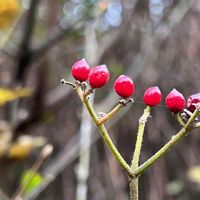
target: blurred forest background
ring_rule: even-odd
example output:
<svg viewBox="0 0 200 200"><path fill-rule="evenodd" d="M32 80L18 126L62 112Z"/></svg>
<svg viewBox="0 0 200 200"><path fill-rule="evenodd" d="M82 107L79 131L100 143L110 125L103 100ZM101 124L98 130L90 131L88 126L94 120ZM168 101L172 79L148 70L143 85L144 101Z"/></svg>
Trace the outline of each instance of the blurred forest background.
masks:
<svg viewBox="0 0 200 200"><path fill-rule="evenodd" d="M142 102L145 89L151 86L158 85L162 91L164 98L174 87L187 97L200 91L200 0L67 0L0 0L0 41L1 45L0 54L0 114L1 118L0 123L0 200L8 200L13 194L21 183L22 174L29 170L40 153L41 147L47 143L53 145L54 149L52 154L43 164L38 173L39 180L35 188L25 192L23 199L28 200L87 200L127 200L129 195L128 183L127 178L104 143L89 117L82 108L81 102L70 87L60 85L61 78L71 80L71 67L74 62L84 57L92 67L101 64L106 64L111 73L111 79L105 87L96 91L95 98L91 98L96 112L107 112L115 105L119 98L113 91L113 83L118 74L125 74L133 78L135 85L134 104L125 108L107 124L110 134L119 150L126 160L130 163L133 152L139 118L142 114L145 106ZM200 142L199 129L186 138L140 178L140 195L142 200L200 200L200 160L199 156ZM180 127L163 105L153 109L152 118L148 121L145 133L141 159L142 163L165 144ZM23 92L19 87L26 88Z"/></svg>

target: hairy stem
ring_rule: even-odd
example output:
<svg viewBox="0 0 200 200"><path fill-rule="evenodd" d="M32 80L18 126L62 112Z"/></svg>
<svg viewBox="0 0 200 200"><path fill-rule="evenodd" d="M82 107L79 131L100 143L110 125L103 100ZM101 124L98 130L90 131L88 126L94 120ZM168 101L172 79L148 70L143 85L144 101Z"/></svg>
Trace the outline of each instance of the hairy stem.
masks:
<svg viewBox="0 0 200 200"><path fill-rule="evenodd" d="M197 108L191 116L187 123L185 125L176 135L172 136L171 140L167 143L156 153L143 164L134 171L135 176L140 176L142 174L153 165L156 161L162 157L178 142L192 130L192 129L196 127L192 125L195 119L199 114L200 110L199 109L199 105Z"/></svg>
<svg viewBox="0 0 200 200"><path fill-rule="evenodd" d="M139 124L137 136L135 148L133 156L133 159L131 164L131 168L133 171L138 168L140 155L141 151L142 144L143 140L144 131L145 127L145 125L149 116L150 116L150 112L151 108L152 107L148 106L147 107L144 111L143 115L141 116L139 120ZM134 181L133 179L131 183L135 185L131 186L133 185L130 184L130 188L132 192L132 193L136 193L132 195L135 199L138 199L138 178L134 178L136 179ZM133 186L134 188L132 188Z"/></svg>
<svg viewBox="0 0 200 200"><path fill-rule="evenodd" d="M133 156L133 161L132 159L131 167L133 170L137 168L139 163L139 161L141 150L143 139L144 130L146 122L147 122L147 118L150 116L150 112L151 108L150 106L146 106L148 107L145 109L143 114L139 120L139 126L137 135L136 144Z"/></svg>
<svg viewBox="0 0 200 200"><path fill-rule="evenodd" d="M135 178L133 178L129 177L129 182L130 196L130 200L138 200L138 178L133 177Z"/></svg>

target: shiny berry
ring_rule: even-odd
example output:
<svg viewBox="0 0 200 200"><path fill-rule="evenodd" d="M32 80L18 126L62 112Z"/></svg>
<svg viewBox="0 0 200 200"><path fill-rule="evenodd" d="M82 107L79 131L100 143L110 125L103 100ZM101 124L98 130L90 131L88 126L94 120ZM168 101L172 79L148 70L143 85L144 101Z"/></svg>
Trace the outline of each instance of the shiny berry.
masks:
<svg viewBox="0 0 200 200"><path fill-rule="evenodd" d="M76 80L81 81L79 82L86 81L88 79L90 71L90 68L88 64L84 58L74 63L74 65L72 67L72 75L74 78Z"/></svg>
<svg viewBox="0 0 200 200"><path fill-rule="evenodd" d="M123 75L121 75L115 80L114 84L114 88L117 94L122 97L125 98L127 98L131 96L134 92L134 84L132 80L132 79L127 76Z"/></svg>
<svg viewBox="0 0 200 200"><path fill-rule="evenodd" d="M198 94L194 94L190 96L189 97L187 101L187 109L192 112L194 112L194 111L196 108L196 104L199 103L200 103L200 93L196 93Z"/></svg>
<svg viewBox="0 0 200 200"><path fill-rule="evenodd" d="M91 72L89 76L89 82L92 88L99 88L103 86L109 81L110 75L110 74L106 66L107 65L98 65L100 66L96 66Z"/></svg>
<svg viewBox="0 0 200 200"><path fill-rule="evenodd" d="M152 87L149 88L145 91L143 99L145 104L149 106L155 106L159 104L161 102L162 96L160 89L156 86Z"/></svg>
<svg viewBox="0 0 200 200"><path fill-rule="evenodd" d="M185 99L183 95L175 89L173 89L167 96L165 99L165 103L167 108L171 111L175 113L179 113L178 112L182 111L185 106Z"/></svg>

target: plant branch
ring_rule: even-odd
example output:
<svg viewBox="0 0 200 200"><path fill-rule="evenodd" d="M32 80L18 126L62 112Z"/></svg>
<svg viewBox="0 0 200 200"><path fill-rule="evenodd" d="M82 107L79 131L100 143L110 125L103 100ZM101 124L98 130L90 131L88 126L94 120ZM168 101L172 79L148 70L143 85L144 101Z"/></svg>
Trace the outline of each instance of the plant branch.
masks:
<svg viewBox="0 0 200 200"><path fill-rule="evenodd" d="M26 182L27 183L23 186L18 188L17 190L11 199L12 200L17 200L21 199L21 197L29 184L32 180L43 163L48 156L52 153L53 149L52 145L48 144L47 145L42 148L44 149L42 149L40 154L33 165L30 170L32 173L31 175Z"/></svg>
<svg viewBox="0 0 200 200"><path fill-rule="evenodd" d="M101 133L103 137L103 138L111 150L116 159L123 169L131 176L133 176L133 173L130 167L124 159L116 148L111 139L104 125L102 124L103 125L98 125L98 128Z"/></svg>
<svg viewBox="0 0 200 200"><path fill-rule="evenodd" d="M112 110L103 117L99 119L99 125L100 125L106 122L112 118L124 105L123 104L119 102Z"/></svg>
<svg viewBox="0 0 200 200"><path fill-rule="evenodd" d="M148 105L146 109L145 109L143 114L139 120L139 126L137 135L136 144L133 156L133 161L132 159L131 167L133 170L137 168L139 163L139 161L141 150L143 139L144 130L148 117L150 117L150 115L151 107L149 106Z"/></svg>
<svg viewBox="0 0 200 200"><path fill-rule="evenodd" d="M195 119L199 114L200 110L198 105L196 109L189 119L187 123L185 125L176 135L172 136L171 140L167 143L156 153L143 164L135 170L134 174L136 175L134 176L139 176L152 166L156 161L162 157L178 142L185 136L194 128L193 123Z"/></svg>
<svg viewBox="0 0 200 200"><path fill-rule="evenodd" d="M30 5L24 28L24 31L21 43L19 48L19 52L18 69L16 75L16 79L20 81L23 77L27 67L31 61L32 56L30 50L30 44L34 30L36 19L37 10L40 0L31 0Z"/></svg>
<svg viewBox="0 0 200 200"><path fill-rule="evenodd" d="M80 87L79 86L76 90L76 91L84 105L87 109L95 124L98 128L103 138L112 152L118 162L125 171L132 177L133 175L133 173L130 167L121 155L113 143L104 125L103 124L99 124L99 120L90 103L87 98L88 97L83 96L83 93Z"/></svg>
<svg viewBox="0 0 200 200"><path fill-rule="evenodd" d="M147 120L150 115L151 107L149 106L148 105L144 111L143 115L141 116L139 120L139 124L137 136L135 148L133 156L133 159L131 164L131 168L133 171L138 168L139 161L141 150L143 139L144 131ZM138 177L135 177L129 180L130 194L131 200L138 200L139 196L138 191Z"/></svg>

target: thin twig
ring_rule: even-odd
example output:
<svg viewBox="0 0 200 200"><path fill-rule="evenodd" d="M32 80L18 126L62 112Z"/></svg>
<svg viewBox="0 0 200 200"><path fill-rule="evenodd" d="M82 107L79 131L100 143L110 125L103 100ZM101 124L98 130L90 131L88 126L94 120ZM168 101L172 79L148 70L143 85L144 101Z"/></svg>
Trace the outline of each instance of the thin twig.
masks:
<svg viewBox="0 0 200 200"><path fill-rule="evenodd" d="M112 110L103 117L99 119L99 125L103 124L104 123L111 119L122 107L123 107L125 106L121 103L118 103Z"/></svg>
<svg viewBox="0 0 200 200"><path fill-rule="evenodd" d="M30 176L26 182L26 184L25 184L21 187L19 187L11 199L12 200L19 200L23 194L29 184L32 180L43 163L48 156L52 153L53 149L52 145L51 145L47 144L49 145L44 146L40 154L33 165L30 170L32 174Z"/></svg>

